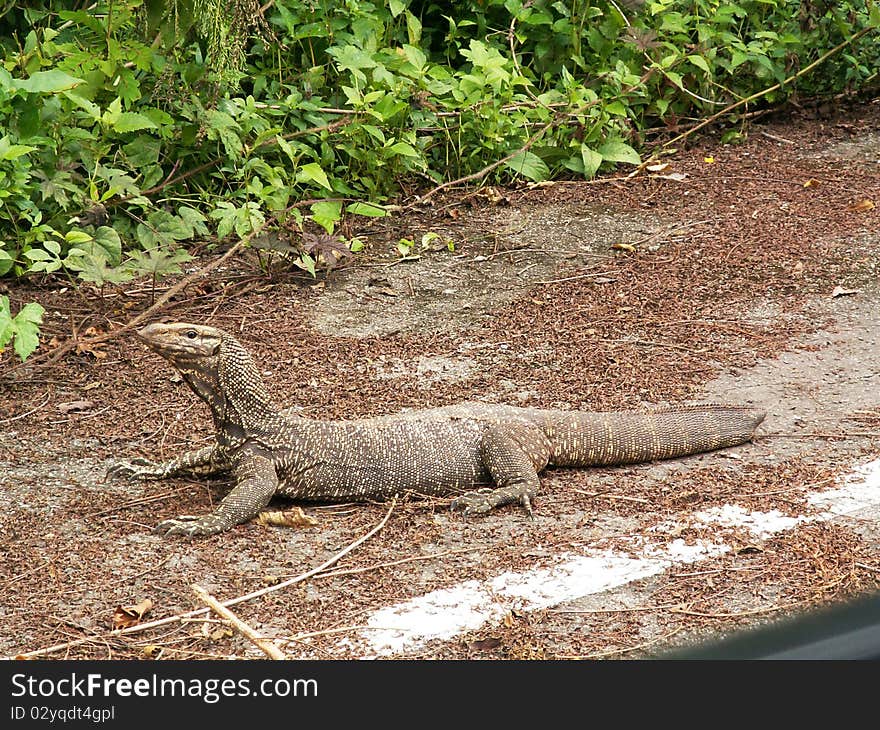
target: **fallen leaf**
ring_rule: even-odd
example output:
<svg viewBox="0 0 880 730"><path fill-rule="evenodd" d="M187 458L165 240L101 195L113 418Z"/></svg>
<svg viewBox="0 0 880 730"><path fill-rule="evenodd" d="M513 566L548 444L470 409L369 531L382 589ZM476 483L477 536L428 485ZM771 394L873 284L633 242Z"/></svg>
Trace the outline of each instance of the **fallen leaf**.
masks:
<svg viewBox="0 0 880 730"><path fill-rule="evenodd" d="M501 645L502 642L500 638L496 637L488 637L488 638L471 641L467 643L468 648L474 651L482 651L494 649Z"/></svg>
<svg viewBox="0 0 880 730"><path fill-rule="evenodd" d="M398 293L387 279L370 279L364 289L366 292L388 296L397 297Z"/></svg>
<svg viewBox="0 0 880 730"><path fill-rule="evenodd" d="M763 548L755 545L745 545L736 551L737 554L750 554L759 553L763 552Z"/></svg>
<svg viewBox="0 0 880 730"><path fill-rule="evenodd" d="M832 291L830 297L833 298L843 296L856 294L860 291L856 289L847 289L838 285Z"/></svg>
<svg viewBox="0 0 880 730"><path fill-rule="evenodd" d="M87 400L78 400L76 401L61 403L57 405L58 410L65 414L73 411L80 412L89 410L94 407L94 402Z"/></svg>
<svg viewBox="0 0 880 730"><path fill-rule="evenodd" d="M806 182L802 183L804 188L814 187L818 187L822 183L814 178L809 178Z"/></svg>
<svg viewBox="0 0 880 730"><path fill-rule="evenodd" d="M683 181L688 177L687 173L674 172L664 175L660 175L656 176L660 179L663 179L675 181L679 182Z"/></svg>
<svg viewBox="0 0 880 730"><path fill-rule="evenodd" d="M118 606L114 611L112 620L113 628L118 629L128 628L138 624L145 615L151 610L153 603L151 599L145 599L136 604L127 606Z"/></svg>
<svg viewBox="0 0 880 730"><path fill-rule="evenodd" d="M318 525L318 520L305 514L301 507L296 506L287 510L270 510L261 512L256 519L257 523L262 525L288 527L312 527Z"/></svg>
<svg viewBox="0 0 880 730"><path fill-rule="evenodd" d="M615 243L611 245L612 249L628 251L629 252L633 252L637 249L633 244L625 243Z"/></svg>
<svg viewBox="0 0 880 730"><path fill-rule="evenodd" d="M662 163L659 163L646 166L646 170L653 172L662 172L670 168L670 163L666 162Z"/></svg>
<svg viewBox="0 0 880 730"><path fill-rule="evenodd" d="M715 162L715 158L710 156L706 156L708 157L704 157L704 163L709 164L714 164Z"/></svg>
<svg viewBox="0 0 880 730"><path fill-rule="evenodd" d="M597 284L601 284L612 283L616 281L615 278L600 276L596 276L592 281Z"/></svg>
<svg viewBox="0 0 880 730"><path fill-rule="evenodd" d="M155 659L159 657L162 651L162 648L156 645L147 645L142 648L142 655L146 658L151 659Z"/></svg>
<svg viewBox="0 0 880 730"><path fill-rule="evenodd" d="M847 209L853 212L866 212L875 208L873 200L867 198L849 204Z"/></svg>
<svg viewBox="0 0 880 730"><path fill-rule="evenodd" d="M226 626L220 626L212 630L209 624L203 624L203 635L213 641L218 641L233 636L234 632Z"/></svg>

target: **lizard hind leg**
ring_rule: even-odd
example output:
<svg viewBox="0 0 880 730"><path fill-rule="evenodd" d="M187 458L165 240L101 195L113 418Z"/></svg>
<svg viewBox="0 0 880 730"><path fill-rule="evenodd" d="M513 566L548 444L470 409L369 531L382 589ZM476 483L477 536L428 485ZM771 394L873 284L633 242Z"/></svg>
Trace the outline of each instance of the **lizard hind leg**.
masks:
<svg viewBox="0 0 880 730"><path fill-rule="evenodd" d="M531 518L532 514L531 501L536 495L540 487L538 472L546 466L550 452L550 444L543 432L532 426L502 424L489 427L483 436L480 449L482 461L497 487L470 491L453 500L451 506L455 510L461 510L466 515L486 513L497 507L516 502L521 504Z"/></svg>

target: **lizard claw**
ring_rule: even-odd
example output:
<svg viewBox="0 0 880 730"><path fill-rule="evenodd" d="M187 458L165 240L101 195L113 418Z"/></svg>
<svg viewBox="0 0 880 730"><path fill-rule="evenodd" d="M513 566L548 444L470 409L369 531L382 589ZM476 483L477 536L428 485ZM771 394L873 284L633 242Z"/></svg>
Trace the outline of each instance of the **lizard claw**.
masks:
<svg viewBox="0 0 880 730"><path fill-rule="evenodd" d="M520 502L531 520L533 517L531 498L535 494L526 487L522 487L514 490L485 488L468 492L454 499L450 505L453 510L460 511L466 516L487 513L497 507L514 502Z"/></svg>
<svg viewBox="0 0 880 730"><path fill-rule="evenodd" d="M452 500L450 506L453 511L461 511L464 516L487 513L495 506L491 501L490 496L493 490L489 489L481 489L468 492Z"/></svg>

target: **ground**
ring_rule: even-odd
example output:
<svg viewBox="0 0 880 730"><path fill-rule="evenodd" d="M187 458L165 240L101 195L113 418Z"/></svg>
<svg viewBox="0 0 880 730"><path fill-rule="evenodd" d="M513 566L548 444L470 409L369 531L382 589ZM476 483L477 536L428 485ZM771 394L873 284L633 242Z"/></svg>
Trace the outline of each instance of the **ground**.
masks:
<svg viewBox="0 0 880 730"><path fill-rule="evenodd" d="M151 534L161 519L207 511L229 485L187 480L135 483L106 480L103 473L117 459L165 459L211 440L208 413L168 366L128 333L37 368L17 367L10 349L0 362L0 655L82 658L159 658L262 657L259 648L206 613L174 618L203 606L190 586L196 583L222 601L265 590L231 607L239 617L293 658L648 658L874 591L880 583L880 491L875 472L856 472L880 452L880 290L878 283L880 176L880 104L875 99L823 118L792 112L751 123L743 144L723 146L709 134L665 159L669 167L618 179L440 194L394 218L351 230L369 242L365 252L315 279L273 266L267 276L252 253L231 260L177 296L160 316L228 328L252 350L276 399L310 417L349 418L476 399L534 406L600 410L664 403L720 401L758 405L768 412L753 444L648 466L546 471L532 521L515 505L469 520L450 512L446 500L405 498L390 504L302 505L318 525L299 529L247 524L208 539L190 541ZM78 335L112 332L150 304L154 291L144 283L102 293L46 281L0 283L16 307L34 299L47 307L40 355ZM114 609L147 600L154 627L112 634ZM330 567L301 581L289 580L315 569L369 533ZM402 237L416 241L415 256L402 259L395 245Z"/></svg>

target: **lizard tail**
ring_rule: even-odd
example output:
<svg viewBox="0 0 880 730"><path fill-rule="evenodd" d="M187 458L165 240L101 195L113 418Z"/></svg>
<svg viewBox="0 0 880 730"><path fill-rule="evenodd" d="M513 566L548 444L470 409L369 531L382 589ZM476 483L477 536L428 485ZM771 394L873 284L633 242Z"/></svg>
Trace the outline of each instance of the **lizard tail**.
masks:
<svg viewBox="0 0 880 730"><path fill-rule="evenodd" d="M550 463L559 466L619 465L666 459L724 448L744 443L752 439L756 428L765 418L765 411L751 407L708 404L704 405L678 406L639 411L601 412L553 412L548 415L545 430L552 445Z"/></svg>

